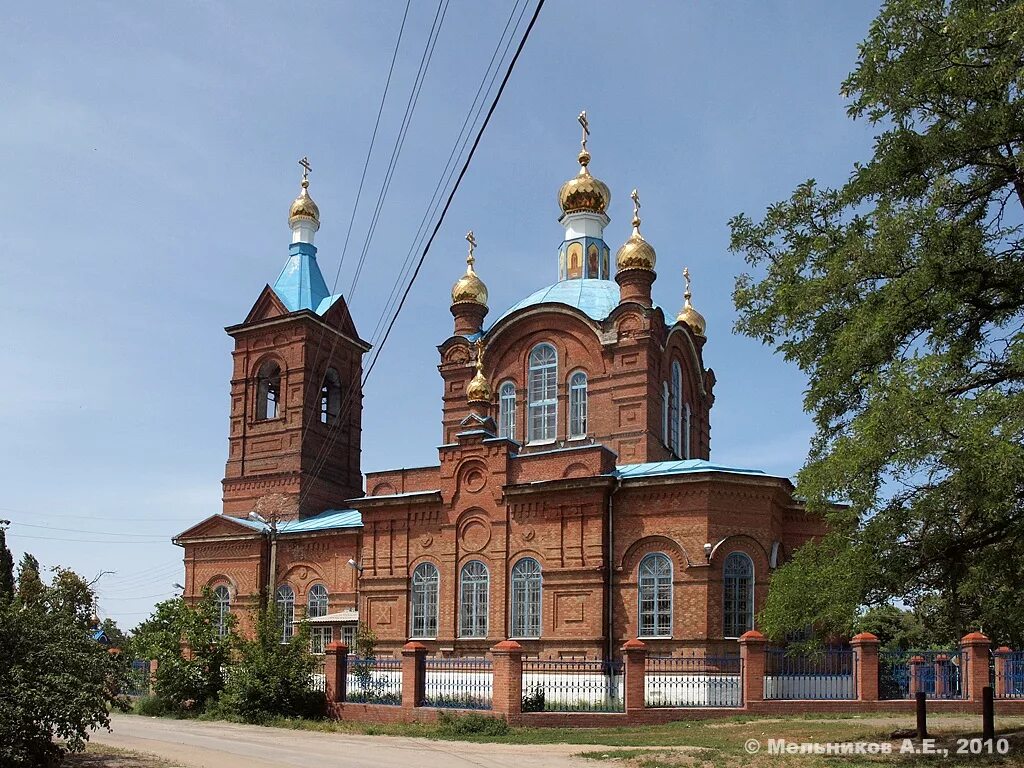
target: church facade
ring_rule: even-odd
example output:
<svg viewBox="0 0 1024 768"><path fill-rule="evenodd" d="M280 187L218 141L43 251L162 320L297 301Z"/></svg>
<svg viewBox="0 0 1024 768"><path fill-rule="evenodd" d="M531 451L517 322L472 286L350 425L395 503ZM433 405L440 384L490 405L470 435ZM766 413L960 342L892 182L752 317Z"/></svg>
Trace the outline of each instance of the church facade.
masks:
<svg viewBox="0 0 1024 768"><path fill-rule="evenodd" d="M310 621L315 651L331 641L349 642L358 622L375 632L379 651L388 653L415 639L437 654L473 656L510 637L537 658L613 658L624 641L639 636L656 655L736 652L736 639L754 626L773 570L824 526L793 498L790 481L756 470L715 465L710 454L715 375L704 363L706 321L692 305L688 272L682 311L669 315L652 300L657 254L641 233L640 198L634 189L632 232L614 254L605 240L611 192L590 170L585 113L578 172L558 190L564 236L551 265L558 277L489 321L488 290L475 268L476 239L469 233L466 271L451 291L452 335L438 346L443 408L438 462L431 466L360 473L362 355L367 351L342 296L331 296L317 263L314 236L321 222L305 176L289 217L293 240L285 267L275 284L265 288L242 323L227 328L235 343L223 510L174 538L184 551L186 597L211 589L223 613L236 613L243 627L263 594L272 595L280 610L282 641L290 638L298 621Z"/></svg>

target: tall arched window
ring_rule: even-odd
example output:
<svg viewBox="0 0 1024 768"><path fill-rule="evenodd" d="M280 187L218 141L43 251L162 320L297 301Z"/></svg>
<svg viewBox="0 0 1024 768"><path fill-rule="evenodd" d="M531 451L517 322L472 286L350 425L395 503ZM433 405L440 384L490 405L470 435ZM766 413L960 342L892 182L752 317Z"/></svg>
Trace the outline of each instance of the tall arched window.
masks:
<svg viewBox="0 0 1024 768"><path fill-rule="evenodd" d="M671 447L674 454L678 457L682 457L681 440L681 422L682 382L681 368L678 361L673 361L671 368L670 418L670 425Z"/></svg>
<svg viewBox="0 0 1024 768"><path fill-rule="evenodd" d="M753 564L749 556L741 552L732 552L726 557L723 569L723 611L724 617L723 636L728 637L738 637L753 628L754 606L754 575Z"/></svg>
<svg viewBox="0 0 1024 768"><path fill-rule="evenodd" d="M320 422L326 424L334 424L341 414L341 383L339 373L333 368L327 368L320 394Z"/></svg>
<svg viewBox="0 0 1024 768"><path fill-rule="evenodd" d="M289 642L294 633L295 607L295 596L294 591L289 585L285 584L280 586L277 590L276 595L276 605L277 609L281 641L283 643Z"/></svg>
<svg viewBox="0 0 1024 768"><path fill-rule="evenodd" d="M578 371L572 375L570 381L569 404L570 415L569 424L569 438L575 438L585 437L588 431L587 422L588 396L587 391L588 381L586 372Z"/></svg>
<svg viewBox="0 0 1024 768"><path fill-rule="evenodd" d="M469 562L462 568L460 590L460 636L468 638L482 638L487 636L489 599L489 574L486 565L479 561L475 560Z"/></svg>
<svg viewBox="0 0 1024 768"><path fill-rule="evenodd" d="M691 450L691 411L689 403L684 403L683 408L683 426L682 430L683 452L684 450L683 458L689 459L692 457Z"/></svg>
<svg viewBox="0 0 1024 768"><path fill-rule="evenodd" d="M644 637L672 637L672 566L670 558L663 553L650 553L641 560L638 571L639 619L639 636Z"/></svg>
<svg viewBox="0 0 1024 768"><path fill-rule="evenodd" d="M556 436L557 406L557 352L551 344L541 343L531 351L529 360L528 397L528 442L554 440Z"/></svg>
<svg viewBox="0 0 1024 768"><path fill-rule="evenodd" d="M669 427L669 416L670 402L669 385L666 380L662 385L662 441L666 446L670 446Z"/></svg>
<svg viewBox="0 0 1024 768"><path fill-rule="evenodd" d="M411 611L412 637L417 638L435 638L437 633L438 613L439 574L436 566L429 562L424 562L417 566L412 577Z"/></svg>
<svg viewBox="0 0 1024 768"><path fill-rule="evenodd" d="M327 588L322 584L313 584L307 594L307 618L317 618L328 615L329 598ZM327 646L333 639L332 627L325 625L313 625L310 634L311 651L316 654L322 654Z"/></svg>
<svg viewBox="0 0 1024 768"><path fill-rule="evenodd" d="M216 608L217 616L217 626L218 636L223 638L227 635L229 626L230 606L230 593L228 588L223 585L219 585L213 591L213 596Z"/></svg>
<svg viewBox="0 0 1024 768"><path fill-rule="evenodd" d="M513 566L511 574L511 636L521 638L539 638L541 634L542 616L542 571L538 561L529 557L520 560Z"/></svg>
<svg viewBox="0 0 1024 768"><path fill-rule="evenodd" d="M267 361L260 367L257 379L257 385L256 420L264 420L277 418L280 409L281 371L279 365L273 361Z"/></svg>
<svg viewBox="0 0 1024 768"><path fill-rule="evenodd" d="M499 436L504 438L515 439L516 388L514 382L506 381L501 386L499 392Z"/></svg>

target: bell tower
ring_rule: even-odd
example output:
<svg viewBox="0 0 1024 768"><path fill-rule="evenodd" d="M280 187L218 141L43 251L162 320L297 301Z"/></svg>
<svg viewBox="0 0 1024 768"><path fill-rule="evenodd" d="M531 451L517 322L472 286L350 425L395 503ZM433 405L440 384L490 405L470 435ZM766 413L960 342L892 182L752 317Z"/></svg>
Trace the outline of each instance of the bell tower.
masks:
<svg viewBox="0 0 1024 768"><path fill-rule="evenodd" d="M371 347L359 337L343 296L331 295L317 262L314 238L320 226L319 209L308 193L310 165L304 157L301 190L291 205L288 219L292 234L287 262L273 286L266 285L243 322L225 329L234 340L228 457L223 485L223 514L244 517L253 511L268 519L295 519L342 507L346 500L363 495L360 463L362 355Z"/></svg>

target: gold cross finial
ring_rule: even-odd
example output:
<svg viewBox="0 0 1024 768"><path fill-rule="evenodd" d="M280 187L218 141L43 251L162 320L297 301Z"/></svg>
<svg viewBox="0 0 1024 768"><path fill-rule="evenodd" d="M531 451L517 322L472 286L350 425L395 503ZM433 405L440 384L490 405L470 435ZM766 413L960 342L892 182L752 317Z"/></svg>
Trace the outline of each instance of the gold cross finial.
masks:
<svg viewBox="0 0 1024 768"><path fill-rule="evenodd" d="M482 372L484 356L484 344L482 338L478 338L475 344L477 352L477 356L476 367L478 372Z"/></svg>
<svg viewBox="0 0 1024 768"><path fill-rule="evenodd" d="M589 123L585 109L578 115L578 120L582 127L581 149L585 152L587 148L587 139L589 135Z"/></svg>
<svg viewBox="0 0 1024 768"><path fill-rule="evenodd" d="M471 269L475 261L474 249L477 243L476 239L472 230L471 230L466 234L465 238L469 244L469 248L467 258L467 263Z"/></svg>
<svg viewBox="0 0 1024 768"><path fill-rule="evenodd" d="M639 211L641 206L638 191L635 187L632 191L630 196L633 202L634 209L633 216L633 221L632 223L635 230L637 230L641 222L639 215Z"/></svg>
<svg viewBox="0 0 1024 768"><path fill-rule="evenodd" d="M684 267L683 274L685 282L685 287L684 298L687 303L690 300L692 295L691 290L691 279L688 267Z"/></svg>
<svg viewBox="0 0 1024 768"><path fill-rule="evenodd" d="M308 176L312 169L307 156L305 156L298 162L303 169L302 182L303 180L303 186L308 186Z"/></svg>

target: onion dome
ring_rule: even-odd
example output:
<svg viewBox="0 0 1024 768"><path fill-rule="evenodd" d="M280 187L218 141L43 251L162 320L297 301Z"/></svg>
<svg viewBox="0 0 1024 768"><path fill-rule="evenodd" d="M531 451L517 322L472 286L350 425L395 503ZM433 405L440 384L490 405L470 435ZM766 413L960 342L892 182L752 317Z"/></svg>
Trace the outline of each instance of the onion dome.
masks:
<svg viewBox="0 0 1024 768"><path fill-rule="evenodd" d="M581 143L581 150L578 156L580 167L579 174L566 182L561 186L558 195L559 204L564 214L582 212L605 213L611 201L611 194L607 185L602 181L592 176L588 169L591 156L587 149L586 144L589 133L589 124L584 110L578 118L583 128L583 137Z"/></svg>
<svg viewBox="0 0 1024 768"><path fill-rule="evenodd" d="M310 168L307 158L304 157L300 163L304 169L300 192L291 205L289 215L289 225L293 227L298 222L304 220L314 222L318 228L320 221L320 213L317 205L309 195L308 190L309 185L308 176Z"/></svg>
<svg viewBox="0 0 1024 768"><path fill-rule="evenodd" d="M476 345L477 350L476 373L467 386L467 399L470 403L477 402L484 402L489 403L492 398L492 392L487 380L483 373L483 359L484 355L482 339L478 339Z"/></svg>
<svg viewBox="0 0 1024 768"><path fill-rule="evenodd" d="M688 268L684 268L683 273L686 285L684 296L684 305L677 317L677 322L686 324L697 337L706 337L706 321L702 314L697 311L691 304L691 298L692 294L690 288L691 279Z"/></svg>
<svg viewBox="0 0 1024 768"><path fill-rule="evenodd" d="M465 274L454 283L451 292L452 304L469 302L487 306L488 292L486 286L474 271L475 258L474 253L476 242L472 230L465 236L470 245L467 257L467 269Z"/></svg>
<svg viewBox="0 0 1024 768"><path fill-rule="evenodd" d="M635 188L631 195L634 203L633 228L632 233L625 243L620 247L616 255L616 265L619 272L634 269L642 269L654 271L656 260L656 253L653 247L644 239L639 230L640 223L639 212L640 205L638 193Z"/></svg>

